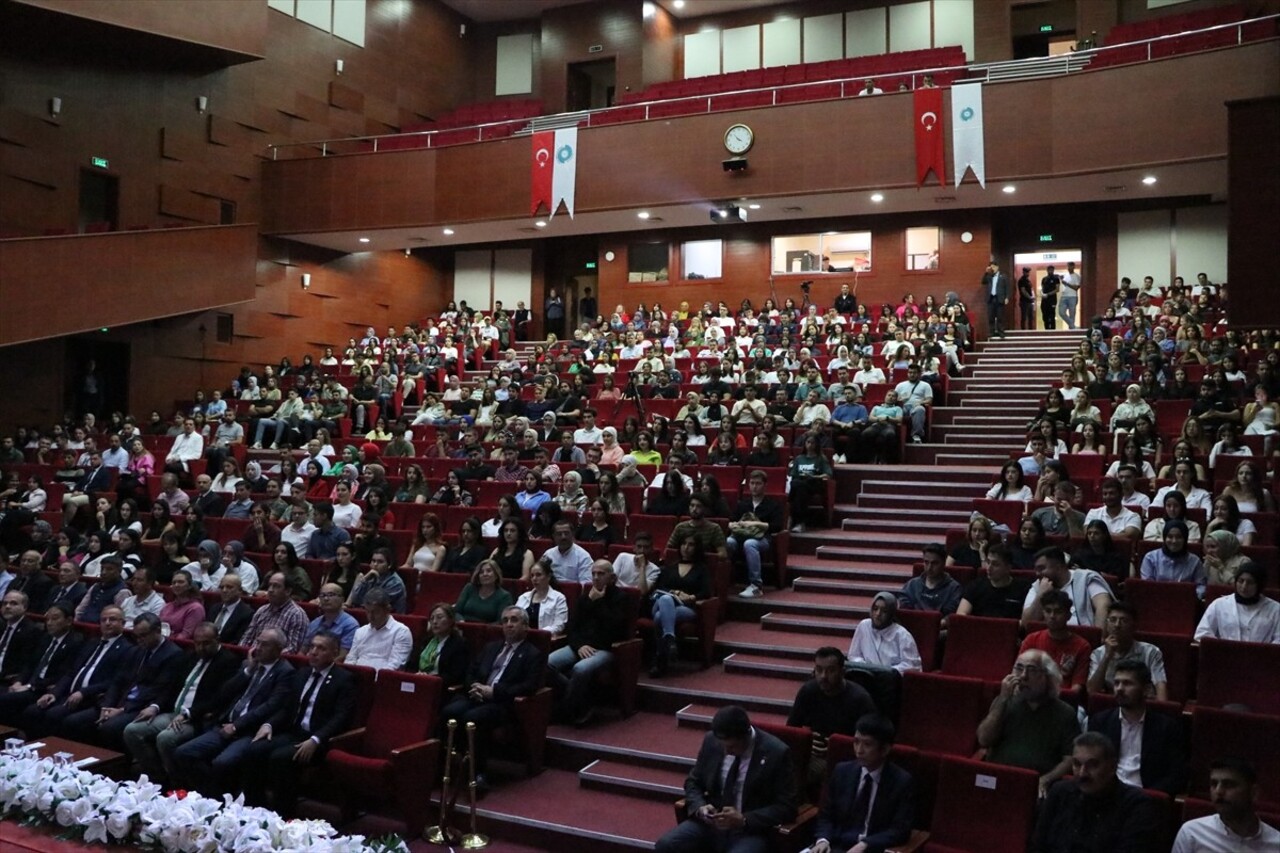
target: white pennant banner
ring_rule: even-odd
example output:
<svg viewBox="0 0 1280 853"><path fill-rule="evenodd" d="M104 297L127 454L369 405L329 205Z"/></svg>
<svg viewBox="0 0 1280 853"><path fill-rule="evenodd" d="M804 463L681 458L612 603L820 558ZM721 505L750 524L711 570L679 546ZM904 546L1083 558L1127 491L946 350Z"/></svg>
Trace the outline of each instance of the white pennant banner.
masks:
<svg viewBox="0 0 1280 853"><path fill-rule="evenodd" d="M576 179L578 132L577 127L555 130L555 147L552 154L554 161L552 188L551 215L553 215L563 199L569 216L573 219L576 188Z"/></svg>
<svg viewBox="0 0 1280 853"><path fill-rule="evenodd" d="M955 186L959 187L967 169L971 169L979 184L985 189L985 155L983 101L983 84L979 82L953 84L951 88L953 151Z"/></svg>

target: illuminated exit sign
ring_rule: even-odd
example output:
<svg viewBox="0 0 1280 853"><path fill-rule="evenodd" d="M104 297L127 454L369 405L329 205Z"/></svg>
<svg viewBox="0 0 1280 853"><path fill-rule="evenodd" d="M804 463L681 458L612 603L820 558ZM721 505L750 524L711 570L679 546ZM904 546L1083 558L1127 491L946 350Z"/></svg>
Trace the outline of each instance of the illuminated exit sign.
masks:
<svg viewBox="0 0 1280 853"><path fill-rule="evenodd" d="M105 169L109 167L109 163L107 158L99 157L91 157L91 164L95 167Z"/></svg>
<svg viewBox="0 0 1280 853"><path fill-rule="evenodd" d="M1053 242L1053 234L1040 234L1038 240L1043 243L1048 243Z"/></svg>

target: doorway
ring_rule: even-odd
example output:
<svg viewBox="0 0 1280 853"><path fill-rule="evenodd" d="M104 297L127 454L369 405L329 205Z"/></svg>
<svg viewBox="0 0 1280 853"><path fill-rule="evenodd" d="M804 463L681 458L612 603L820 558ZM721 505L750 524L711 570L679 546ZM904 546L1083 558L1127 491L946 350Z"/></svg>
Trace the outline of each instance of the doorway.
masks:
<svg viewBox="0 0 1280 853"><path fill-rule="evenodd" d="M101 340L87 335L70 339L66 342L65 359L68 397L67 410L79 416L92 411L100 420L112 411L129 412L129 385L131 354L131 344Z"/></svg>
<svg viewBox="0 0 1280 853"><path fill-rule="evenodd" d="M116 230L118 226L118 213L119 179L115 176L96 169L82 168L80 172L78 218L78 229L81 233L90 232Z"/></svg>
<svg viewBox="0 0 1280 853"><path fill-rule="evenodd" d="M1053 329L1066 330L1068 326L1060 315L1061 305L1057 305L1052 326L1045 326L1041 308L1041 286L1050 266L1054 267L1056 275L1065 274L1067 262L1074 262L1076 271L1084 284L1088 285L1088 278L1082 266L1082 250L1075 248L1061 249L1048 249L1032 252L1014 253L1013 276L1016 282L1026 271L1030 276L1036 296L1036 304L1030 328L1038 330ZM1081 327L1081 300L1078 298L1072 321L1077 329ZM1023 328L1021 312L1018 316L1018 328Z"/></svg>
<svg viewBox="0 0 1280 853"><path fill-rule="evenodd" d="M566 105L569 112L606 108L614 105L616 86L616 60L611 58L585 62L569 63L567 71Z"/></svg>

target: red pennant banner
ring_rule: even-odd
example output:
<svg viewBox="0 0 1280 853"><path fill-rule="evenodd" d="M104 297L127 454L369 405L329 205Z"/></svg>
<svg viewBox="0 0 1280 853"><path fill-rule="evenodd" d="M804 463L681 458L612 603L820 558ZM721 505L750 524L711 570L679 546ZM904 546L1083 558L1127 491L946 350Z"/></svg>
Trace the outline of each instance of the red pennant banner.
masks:
<svg viewBox="0 0 1280 853"><path fill-rule="evenodd" d="M944 133L942 88L917 88L914 93L915 143L917 167L917 185L922 186L930 170L934 171L939 183L945 186Z"/></svg>
<svg viewBox="0 0 1280 853"><path fill-rule="evenodd" d="M555 131L544 131L533 134L532 139L531 183L531 215L536 215L543 205L550 213L552 208L555 138Z"/></svg>

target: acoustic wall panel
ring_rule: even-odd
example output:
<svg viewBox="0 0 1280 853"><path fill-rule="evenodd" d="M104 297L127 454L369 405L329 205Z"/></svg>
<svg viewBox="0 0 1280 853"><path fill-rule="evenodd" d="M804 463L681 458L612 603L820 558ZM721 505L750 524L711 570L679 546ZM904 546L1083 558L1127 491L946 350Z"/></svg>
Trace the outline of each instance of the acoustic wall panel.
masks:
<svg viewBox="0 0 1280 853"><path fill-rule="evenodd" d="M754 25L727 29L722 33L722 65L724 73L757 69L761 67L761 34L759 26Z"/></svg>
<svg viewBox="0 0 1280 853"><path fill-rule="evenodd" d="M712 76L721 73L720 61L721 57L721 33L717 29L685 35L683 40L684 72L684 79L706 76Z"/></svg>
<svg viewBox="0 0 1280 853"><path fill-rule="evenodd" d="M845 55L849 58L880 55L888 52L887 17L887 10L884 6L847 12L845 16Z"/></svg>
<svg viewBox="0 0 1280 853"><path fill-rule="evenodd" d="M805 18L803 24L803 50L804 62L809 63L840 59L844 57L843 36L843 16L839 13Z"/></svg>
<svg viewBox="0 0 1280 853"><path fill-rule="evenodd" d="M332 32L333 26L333 13L332 0L297 0L296 7L296 17L301 21L328 32Z"/></svg>
<svg viewBox="0 0 1280 853"><path fill-rule="evenodd" d="M505 311L509 312L515 308L517 301L523 300L527 306L531 304L532 282L532 249L497 249L493 254L493 301L503 301ZM477 307L490 308L488 303L472 302L468 303Z"/></svg>
<svg viewBox="0 0 1280 853"><path fill-rule="evenodd" d="M1197 273L1205 272L1211 281L1217 283L1227 280L1227 206L1219 205L1188 208L1178 208L1175 212L1175 234L1176 274L1183 276L1187 285L1195 285Z"/></svg>
<svg viewBox="0 0 1280 853"><path fill-rule="evenodd" d="M332 33L337 37L361 47L365 46L366 0L333 0L333 12Z"/></svg>
<svg viewBox="0 0 1280 853"><path fill-rule="evenodd" d="M974 54L974 0L935 0L933 5L934 23L933 46L940 47L958 45L962 46L968 59L972 61Z"/></svg>
<svg viewBox="0 0 1280 853"><path fill-rule="evenodd" d="M889 36L891 52L900 52L932 48L930 3L925 0L918 2L896 5L889 8Z"/></svg>
<svg viewBox="0 0 1280 853"><path fill-rule="evenodd" d="M1131 278L1135 286L1141 286L1143 276L1151 275L1157 285L1166 286L1172 281L1171 263L1172 250L1171 210L1155 210L1119 213L1117 217L1117 267L1119 276Z"/></svg>
<svg viewBox="0 0 1280 853"><path fill-rule="evenodd" d="M497 37L496 83L494 95L526 94L532 92L533 84L533 35L528 33L501 36Z"/></svg>
<svg viewBox="0 0 1280 853"><path fill-rule="evenodd" d="M763 67L776 67L801 63L801 19L784 19L763 24Z"/></svg>

